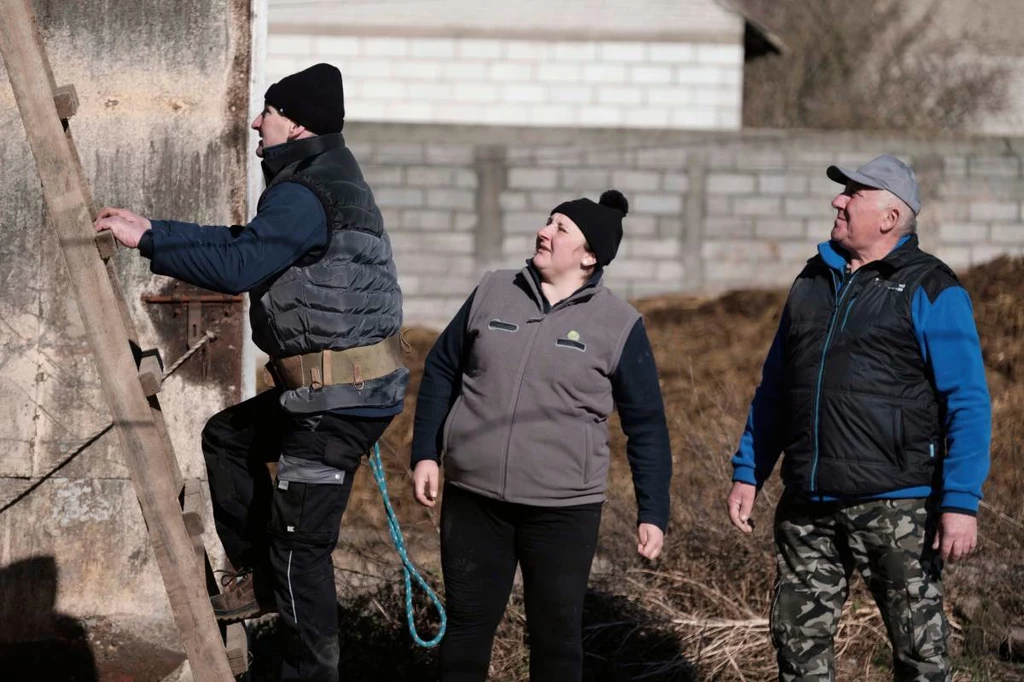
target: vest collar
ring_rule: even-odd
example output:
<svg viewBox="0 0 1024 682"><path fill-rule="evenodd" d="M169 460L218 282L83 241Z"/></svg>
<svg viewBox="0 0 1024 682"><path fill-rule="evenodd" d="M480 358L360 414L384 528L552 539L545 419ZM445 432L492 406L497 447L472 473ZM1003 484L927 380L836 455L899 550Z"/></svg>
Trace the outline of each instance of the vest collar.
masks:
<svg viewBox="0 0 1024 682"><path fill-rule="evenodd" d="M590 278L578 289L569 296L553 306L547 300L542 291L540 275L532 263L532 259L526 261L526 265L520 272L517 278L521 286L535 301L544 313L592 297L602 286L601 281L603 273L603 268L597 268Z"/></svg>
<svg viewBox="0 0 1024 682"><path fill-rule="evenodd" d="M880 270L888 272L893 272L913 261L920 253L917 234L910 234L901 238L893 249L883 259L867 264ZM808 264L822 264L840 273L845 273L847 262L847 255L844 249L830 240L818 244L818 255L808 260Z"/></svg>
<svg viewBox="0 0 1024 682"><path fill-rule="evenodd" d="M266 183L268 184L288 165L323 153L336 148L343 148L345 144L342 132L316 136L288 142L265 149L262 167Z"/></svg>

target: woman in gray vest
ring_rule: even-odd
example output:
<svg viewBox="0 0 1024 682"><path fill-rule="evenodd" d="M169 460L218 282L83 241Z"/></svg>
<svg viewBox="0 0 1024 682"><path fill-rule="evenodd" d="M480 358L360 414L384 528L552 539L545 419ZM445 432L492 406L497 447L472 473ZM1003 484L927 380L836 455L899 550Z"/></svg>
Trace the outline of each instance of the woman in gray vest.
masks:
<svg viewBox="0 0 1024 682"><path fill-rule="evenodd" d="M506 607L517 563L521 567L531 652L530 671L532 682L570 682L583 678L582 607L597 538L610 454L607 416L617 407L628 442L626 455L632 470L638 506L638 553L653 561L661 552L669 510L671 451L653 354L639 312L601 285L603 270L616 256L628 203L621 193L609 189L597 203L585 198L559 204L537 234L535 253L523 269L488 272L437 341L427 359L417 401L412 456L415 497L420 503L433 508L438 493L439 461L444 455L445 485L442 509L441 549L449 619L439 658L443 682L481 681L486 678L494 633Z"/></svg>

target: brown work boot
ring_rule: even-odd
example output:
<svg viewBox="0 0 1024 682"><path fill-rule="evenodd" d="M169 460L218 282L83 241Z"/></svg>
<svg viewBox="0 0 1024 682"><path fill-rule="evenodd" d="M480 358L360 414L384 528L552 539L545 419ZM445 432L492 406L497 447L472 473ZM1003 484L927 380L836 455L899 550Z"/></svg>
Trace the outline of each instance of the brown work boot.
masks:
<svg viewBox="0 0 1024 682"><path fill-rule="evenodd" d="M226 572L220 581L224 589L221 594L210 597L216 619L221 622L230 623L276 611L271 600L266 598L261 594L259 599L255 588L254 573L250 568L244 568L235 573Z"/></svg>

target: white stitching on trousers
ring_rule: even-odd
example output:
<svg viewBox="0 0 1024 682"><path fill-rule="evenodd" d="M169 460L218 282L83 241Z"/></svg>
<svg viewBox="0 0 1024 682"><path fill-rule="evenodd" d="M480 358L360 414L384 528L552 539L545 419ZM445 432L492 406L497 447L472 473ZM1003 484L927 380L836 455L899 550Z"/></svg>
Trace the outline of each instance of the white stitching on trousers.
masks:
<svg viewBox="0 0 1024 682"><path fill-rule="evenodd" d="M289 551L289 556L287 570L287 579L292 606L294 625L298 625L297 615L290 576L293 551Z"/></svg>

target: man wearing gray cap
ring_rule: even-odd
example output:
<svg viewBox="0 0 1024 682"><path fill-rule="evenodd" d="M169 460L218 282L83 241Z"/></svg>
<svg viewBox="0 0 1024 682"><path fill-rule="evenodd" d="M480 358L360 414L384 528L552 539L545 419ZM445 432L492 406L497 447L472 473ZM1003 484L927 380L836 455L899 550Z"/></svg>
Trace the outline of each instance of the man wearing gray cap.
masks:
<svg viewBox="0 0 1024 682"><path fill-rule="evenodd" d="M977 537L976 514L989 465L991 410L980 346L969 297L948 265L920 249L915 231L921 200L913 171L894 156L881 155L854 171L831 165L826 175L845 187L831 202L836 214L829 241L823 242L793 284L733 461L733 486L727 501L731 522L743 532L751 533L750 513L756 496L783 452L781 472L784 488L775 516L777 577L770 615L772 641L777 649L780 681L835 680L834 636L854 569L860 571L881 612L892 644L894 679L911 682L944 682L950 679L946 621L942 607L941 562L959 559L973 552Z"/></svg>

